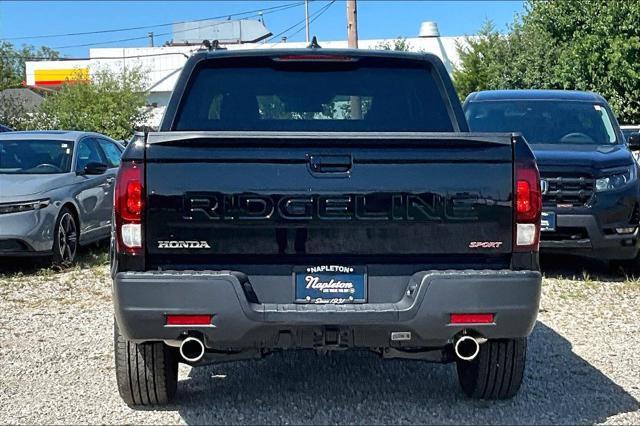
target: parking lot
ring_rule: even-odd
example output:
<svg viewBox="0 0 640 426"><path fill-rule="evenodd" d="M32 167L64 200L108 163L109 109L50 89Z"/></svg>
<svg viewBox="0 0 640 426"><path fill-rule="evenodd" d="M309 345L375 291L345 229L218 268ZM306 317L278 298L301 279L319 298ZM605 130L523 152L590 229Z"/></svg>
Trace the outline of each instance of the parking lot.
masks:
<svg viewBox="0 0 640 426"><path fill-rule="evenodd" d="M453 365L428 364L415 361L383 361L369 352L343 352L320 355L312 352L278 353L262 360L222 364L196 369L181 366L176 404L158 411L132 410L122 403L116 390L112 346L112 311L107 258L104 248L83 251L79 265L64 271L36 268L25 262L3 262L0 266L0 355L2 366L0 373L0 423L278 423L283 424L354 423L524 423L585 423L640 424L640 359L638 355L637 326L640 322L640 280L610 274L605 267L596 263L567 258L544 262L545 279L539 321L529 341L529 358L524 386L513 400L498 402L470 401L459 392Z"/></svg>

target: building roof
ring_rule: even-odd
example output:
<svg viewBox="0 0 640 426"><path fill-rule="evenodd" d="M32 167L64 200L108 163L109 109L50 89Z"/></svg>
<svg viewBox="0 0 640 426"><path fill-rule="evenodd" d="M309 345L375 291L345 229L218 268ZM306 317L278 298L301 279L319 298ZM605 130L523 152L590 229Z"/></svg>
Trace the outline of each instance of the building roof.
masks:
<svg viewBox="0 0 640 426"><path fill-rule="evenodd" d="M606 103L605 99L598 94L592 92L565 90L545 90L532 89L528 90L497 90L474 92L468 96L467 101L472 102L512 100L564 100L590 102L597 102Z"/></svg>
<svg viewBox="0 0 640 426"><path fill-rule="evenodd" d="M0 92L0 103L8 102L11 100L22 103L27 112L34 112L43 101L44 97L27 88L9 88L11 89L6 89Z"/></svg>

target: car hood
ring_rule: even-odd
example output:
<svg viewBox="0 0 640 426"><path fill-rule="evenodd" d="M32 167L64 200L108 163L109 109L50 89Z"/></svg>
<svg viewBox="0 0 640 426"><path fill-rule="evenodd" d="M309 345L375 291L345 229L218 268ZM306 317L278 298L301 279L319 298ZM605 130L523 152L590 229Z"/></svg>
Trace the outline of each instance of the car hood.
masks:
<svg viewBox="0 0 640 426"><path fill-rule="evenodd" d="M33 196L42 195L47 192L72 183L73 179L72 174L39 175L31 174L0 174L0 199L2 202L21 201L26 197Z"/></svg>
<svg viewBox="0 0 640 426"><path fill-rule="evenodd" d="M629 165L633 163L633 158L631 152L623 145L610 145L606 146L602 145L565 144L561 145L557 144L532 144L530 146L534 153L539 167L542 171L546 166L574 166L589 167L593 169L601 169L613 167Z"/></svg>

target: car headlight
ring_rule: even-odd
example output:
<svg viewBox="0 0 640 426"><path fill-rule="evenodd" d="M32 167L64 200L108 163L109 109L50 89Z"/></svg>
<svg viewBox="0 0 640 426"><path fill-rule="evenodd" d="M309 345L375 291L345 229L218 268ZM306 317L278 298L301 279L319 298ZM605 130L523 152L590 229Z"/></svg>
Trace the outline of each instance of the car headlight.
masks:
<svg viewBox="0 0 640 426"><path fill-rule="evenodd" d="M50 199L44 199L38 200L14 203L8 203L0 204L0 214L14 213L27 211L34 210L46 207L50 204Z"/></svg>
<svg viewBox="0 0 640 426"><path fill-rule="evenodd" d="M613 190L621 188L635 180L637 176L636 168L634 165L622 170L617 170L612 174L606 177L596 179L595 187L597 192Z"/></svg>

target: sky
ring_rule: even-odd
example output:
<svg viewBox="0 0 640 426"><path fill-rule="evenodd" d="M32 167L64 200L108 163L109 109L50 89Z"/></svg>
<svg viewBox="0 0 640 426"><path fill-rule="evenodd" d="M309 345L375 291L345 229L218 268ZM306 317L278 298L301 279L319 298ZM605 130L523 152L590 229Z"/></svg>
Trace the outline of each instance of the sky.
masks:
<svg viewBox="0 0 640 426"><path fill-rule="evenodd" d="M49 1L41 2L0 0L0 40L5 40L17 45L25 44L44 45L58 49L64 56L75 57L88 56L89 46L77 46L92 43L104 43L92 47L131 47L148 45L147 32L154 31L156 45L160 45L171 38L169 25L150 28L88 35L36 38L32 37L157 25L188 20L210 18L282 5L292 5L291 8L263 15L266 25L274 35L279 33L304 19L304 7L296 4L301 1L266 0L260 1ZM492 20L499 30L503 30L512 22L515 15L523 11L523 1L444 1L358 0L358 21L359 39L407 37L417 36L421 21L436 21L442 36L474 35L486 19ZM311 34L317 36L319 41L346 39L346 8L344 0L337 0L311 24ZM303 41L306 36L302 24L285 33L290 41ZM328 0L312 0L309 5L312 16L328 4ZM138 40L117 41L134 38Z"/></svg>

